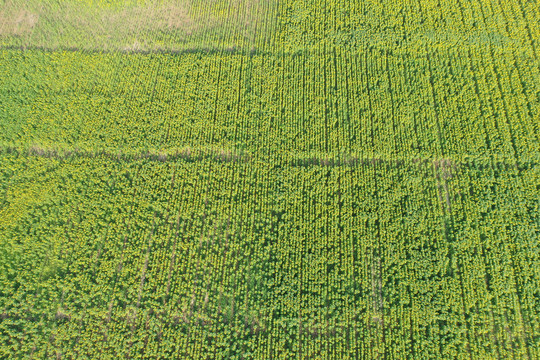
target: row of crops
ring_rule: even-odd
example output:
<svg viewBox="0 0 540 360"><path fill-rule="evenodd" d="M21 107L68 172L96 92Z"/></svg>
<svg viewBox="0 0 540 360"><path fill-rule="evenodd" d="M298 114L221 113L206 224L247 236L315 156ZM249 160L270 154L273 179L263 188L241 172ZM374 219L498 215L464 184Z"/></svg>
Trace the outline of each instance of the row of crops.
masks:
<svg viewBox="0 0 540 360"><path fill-rule="evenodd" d="M26 1L0 0L0 358L361 359L540 359L540 247L540 127L539 6L533 1L458 1L232 0Z"/></svg>
<svg viewBox="0 0 540 360"><path fill-rule="evenodd" d="M540 9L535 1L453 0L401 1L295 0L280 1L244 0L88 0L80 1L30 0L23 2L12 0L1 0L0 5L0 45L4 47L77 50L95 52L209 52L282 52L291 53L321 50L329 45L358 52L365 48L400 48L412 53L424 52L427 47L446 49L463 46L482 51L515 52L521 56L538 57L540 25L536 19L540 18Z"/></svg>
<svg viewBox="0 0 540 360"><path fill-rule="evenodd" d="M352 54L342 51L320 56L304 55L276 57L240 55L146 55L58 53L3 51L1 55L2 117L8 120L0 123L2 144L27 148L33 146L131 151L145 149L157 151L185 147L216 146L269 155L284 151L295 155L354 153L385 157L414 156L422 157L503 156L516 161L528 161L537 154L540 110L540 69L537 61L529 63L518 62L511 54L498 56L456 49L450 52L433 51L413 57L399 53L372 51Z"/></svg>
<svg viewBox="0 0 540 360"><path fill-rule="evenodd" d="M58 354L68 358L145 355L188 358L251 358L355 358L384 356L397 359L405 356L451 358L535 358L538 354L538 274L538 171L534 168L525 170L463 167L456 173L445 176L442 168L421 171L413 164L367 163L356 168L315 166L277 168L273 162L228 162L217 159L158 161L147 159L115 162L104 156L60 159L3 153L2 184L7 184L2 204L2 228L1 315L2 356L49 358Z"/></svg>

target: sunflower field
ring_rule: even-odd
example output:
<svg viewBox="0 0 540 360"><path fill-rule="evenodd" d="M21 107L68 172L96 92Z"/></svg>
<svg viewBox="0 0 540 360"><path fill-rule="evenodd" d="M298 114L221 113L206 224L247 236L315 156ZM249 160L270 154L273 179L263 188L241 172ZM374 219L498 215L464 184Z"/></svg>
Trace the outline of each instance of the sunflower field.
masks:
<svg viewBox="0 0 540 360"><path fill-rule="evenodd" d="M540 347L540 4L533 0L395 0L391 1L353 0L0 0L0 358L14 359L539 359Z"/></svg>

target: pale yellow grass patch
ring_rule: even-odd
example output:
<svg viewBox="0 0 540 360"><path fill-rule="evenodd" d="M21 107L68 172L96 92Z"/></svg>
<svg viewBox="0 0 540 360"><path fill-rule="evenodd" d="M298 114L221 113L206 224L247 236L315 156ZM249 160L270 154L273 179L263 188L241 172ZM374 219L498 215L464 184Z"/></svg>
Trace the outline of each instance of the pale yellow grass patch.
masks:
<svg viewBox="0 0 540 360"><path fill-rule="evenodd" d="M142 2L126 1L107 6L96 3L90 4L77 0L66 0L58 2L44 2L40 0L31 0L23 1L7 0L0 7L0 36L3 40L4 45L11 44L18 46L34 46L53 49L65 47L69 48L135 51L162 50L177 50L184 47L197 46L202 47L219 45L229 47L241 44L253 43L259 31L268 32L270 28L263 23L274 18L273 5L277 0L211 0L150 0Z"/></svg>
<svg viewBox="0 0 540 360"><path fill-rule="evenodd" d="M32 31L39 19L39 15L31 12L25 9L19 9L8 7L0 10L0 35L15 36L21 36Z"/></svg>

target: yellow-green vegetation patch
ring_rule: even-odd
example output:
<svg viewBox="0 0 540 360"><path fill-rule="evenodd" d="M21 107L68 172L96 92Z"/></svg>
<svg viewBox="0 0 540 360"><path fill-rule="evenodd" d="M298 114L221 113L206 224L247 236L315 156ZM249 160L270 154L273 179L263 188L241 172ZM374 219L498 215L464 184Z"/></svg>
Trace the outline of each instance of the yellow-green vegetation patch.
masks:
<svg viewBox="0 0 540 360"><path fill-rule="evenodd" d="M535 358L534 337L540 327L537 319L538 257L538 171L533 167L525 169L502 168L494 162L472 163L455 169L449 161L390 163L386 161L366 162L355 167L306 165L294 167L278 158L271 161L235 162L209 158L193 161L183 158L161 161L151 158L111 158L107 154L59 158L0 152L0 183L9 185L6 208L19 196L22 200L35 179L54 180L46 196L36 198L0 228L0 334L0 350L5 358L23 358L31 352L35 358L50 358L53 353L68 358L132 358L137 352L162 358L204 359L208 353L217 359L249 358L268 359L310 358L355 359L375 351L396 359L413 352L426 359L434 351L440 358L455 359L470 349L472 359L486 359L498 348L502 357ZM501 342L511 333L508 346L497 346L488 342L489 335ZM337 351L325 345L336 342Z"/></svg>
<svg viewBox="0 0 540 360"><path fill-rule="evenodd" d="M540 65L538 50L540 8L535 1L459 0L281 0L277 2L221 0L166 1L0 1L2 34L0 53L0 359L386 359L540 359L540 143Z"/></svg>
<svg viewBox="0 0 540 360"><path fill-rule="evenodd" d="M32 0L23 2L11 0L5 0L0 5L0 44L4 46L28 48L97 50L106 51L161 51L259 49L270 43L276 21L277 0L238 0L232 1L172 0L124 1L44 1Z"/></svg>
<svg viewBox="0 0 540 360"><path fill-rule="evenodd" d="M293 158L335 158L340 154L355 154L360 157L461 158L466 155L485 157L500 155L508 159L527 161L538 157L538 117L540 113L540 75L537 64L517 60L512 52L494 57L489 53L475 53L466 48L448 50L436 48L418 55L367 49L361 53L338 52L326 54L275 55L261 54L145 54L57 52L6 50L0 53L0 145L27 149L35 145L50 149L119 152L139 152L152 149L168 151L189 146L193 148L214 146L221 149L242 149L259 154L287 153Z"/></svg>

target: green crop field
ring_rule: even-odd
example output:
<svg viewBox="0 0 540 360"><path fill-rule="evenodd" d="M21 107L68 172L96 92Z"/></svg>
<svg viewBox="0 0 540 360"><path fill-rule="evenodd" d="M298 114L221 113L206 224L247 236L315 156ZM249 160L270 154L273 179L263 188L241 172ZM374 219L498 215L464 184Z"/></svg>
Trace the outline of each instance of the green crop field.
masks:
<svg viewBox="0 0 540 360"><path fill-rule="evenodd" d="M540 359L540 3L536 0L99 0L0 0L0 359L497 359Z"/></svg>

